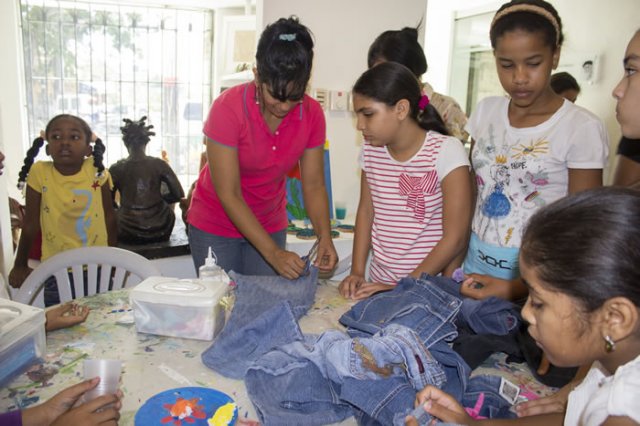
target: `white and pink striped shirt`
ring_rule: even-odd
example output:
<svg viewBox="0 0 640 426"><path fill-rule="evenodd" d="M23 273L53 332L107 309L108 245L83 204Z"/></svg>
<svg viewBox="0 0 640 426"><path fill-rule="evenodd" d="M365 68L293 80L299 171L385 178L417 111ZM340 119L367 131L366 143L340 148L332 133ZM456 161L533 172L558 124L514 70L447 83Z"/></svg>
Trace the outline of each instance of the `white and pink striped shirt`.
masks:
<svg viewBox="0 0 640 426"><path fill-rule="evenodd" d="M405 162L399 162L392 158L386 147L376 147L365 142L361 154L360 162L366 177L372 199L374 214L372 229L372 244L373 252L369 272L369 281L393 284L413 271L427 256L443 236L443 220L442 215L443 197L441 185L442 181L449 172L461 166L469 166L467 153L458 139L429 131L422 147L411 159Z"/></svg>

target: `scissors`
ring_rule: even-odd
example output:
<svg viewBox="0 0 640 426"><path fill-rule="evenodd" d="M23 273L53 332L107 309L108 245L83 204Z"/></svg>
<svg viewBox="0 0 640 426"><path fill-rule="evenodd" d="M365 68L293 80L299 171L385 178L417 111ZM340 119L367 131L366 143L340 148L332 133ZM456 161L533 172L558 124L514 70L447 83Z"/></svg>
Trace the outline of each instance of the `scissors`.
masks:
<svg viewBox="0 0 640 426"><path fill-rule="evenodd" d="M305 263L305 267L301 275L303 276L307 276L308 275L310 270L310 266L313 262L317 254L319 242L319 239L316 239L314 243L307 254L301 257L301 258Z"/></svg>

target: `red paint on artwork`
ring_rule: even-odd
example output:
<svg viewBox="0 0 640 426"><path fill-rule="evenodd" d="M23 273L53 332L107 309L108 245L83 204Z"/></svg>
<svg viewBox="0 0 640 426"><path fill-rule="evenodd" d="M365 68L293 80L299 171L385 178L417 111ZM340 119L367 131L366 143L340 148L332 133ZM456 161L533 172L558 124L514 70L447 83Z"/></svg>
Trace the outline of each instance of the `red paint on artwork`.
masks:
<svg viewBox="0 0 640 426"><path fill-rule="evenodd" d="M202 410L203 406L197 404L200 398L193 398L189 400L180 397L179 396L174 404L163 404L163 407L171 414L161 419L161 423L164 424L172 422L176 426L181 426L182 422L189 423L194 423L196 419L203 419L207 416Z"/></svg>

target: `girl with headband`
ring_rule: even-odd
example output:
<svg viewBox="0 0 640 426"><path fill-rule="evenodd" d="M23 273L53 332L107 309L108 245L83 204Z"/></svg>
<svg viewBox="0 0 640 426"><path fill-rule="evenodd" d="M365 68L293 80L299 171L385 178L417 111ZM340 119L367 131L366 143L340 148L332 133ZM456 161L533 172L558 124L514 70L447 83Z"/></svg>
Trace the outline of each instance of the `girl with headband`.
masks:
<svg viewBox="0 0 640 426"><path fill-rule="evenodd" d="M476 176L477 196L470 243L464 263L465 278L461 292L466 296L478 299L494 296L515 300L526 296L528 290L519 279L518 255L523 229L530 216L541 207L569 194L602 185L602 172L608 156L608 137L603 122L593 114L556 94L550 85L551 72L557 67L563 40L561 19L553 6L543 0L514 0L501 6L492 20L490 35L500 82L508 96L489 97L479 102L466 127L472 137L471 160Z"/></svg>

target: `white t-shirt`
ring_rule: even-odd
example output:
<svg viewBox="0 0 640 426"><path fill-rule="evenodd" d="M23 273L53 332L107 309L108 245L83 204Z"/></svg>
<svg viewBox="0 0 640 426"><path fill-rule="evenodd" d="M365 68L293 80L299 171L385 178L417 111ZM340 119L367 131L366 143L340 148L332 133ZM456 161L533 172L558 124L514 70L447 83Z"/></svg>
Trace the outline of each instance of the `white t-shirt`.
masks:
<svg viewBox="0 0 640 426"><path fill-rule="evenodd" d="M607 375L599 362L594 363L584 380L569 395L568 403L564 421L564 426L599 426L610 416L622 416L631 418L635 423L640 423L640 355L633 360L618 368L613 376Z"/></svg>
<svg viewBox="0 0 640 426"><path fill-rule="evenodd" d="M472 162L476 175L478 194L472 229L483 242L499 247L520 247L523 228L529 218L537 209L568 194L568 169L604 169L608 154L608 138L606 130L600 119L588 111L566 100L554 115L538 126L525 128L515 128L510 125L508 117L509 98L503 97L489 97L480 102L468 122L467 129L475 142L472 154Z"/></svg>
<svg viewBox="0 0 640 426"><path fill-rule="evenodd" d="M372 199L374 214L372 229L372 240L373 254L368 276L371 281L393 284L413 271L443 237L442 212L443 201L441 184L444 178L453 170L461 166L469 166L467 154L459 139L434 132L427 132L423 146L412 158L405 162L400 162L393 159L386 147L375 147L365 142L360 157L360 165L365 173Z"/></svg>

